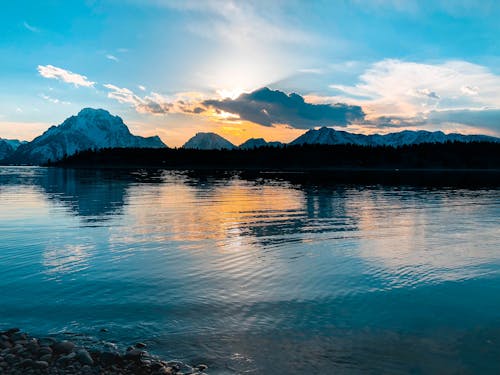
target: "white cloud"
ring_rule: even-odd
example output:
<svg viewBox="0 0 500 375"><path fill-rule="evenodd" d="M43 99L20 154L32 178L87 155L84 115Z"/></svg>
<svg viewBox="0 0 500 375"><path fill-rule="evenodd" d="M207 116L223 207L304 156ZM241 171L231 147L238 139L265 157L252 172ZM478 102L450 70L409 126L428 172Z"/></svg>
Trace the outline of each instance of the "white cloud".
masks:
<svg viewBox="0 0 500 375"><path fill-rule="evenodd" d="M168 0L152 2L179 10L202 14L205 16L188 25L188 29L199 36L226 40L239 44L250 40L267 44L271 42L300 43L311 43L319 41L319 37L308 32L299 29L296 22L285 21L282 12L283 4L273 4L273 2L251 2L220 0L206 0L201 2L196 0Z"/></svg>
<svg viewBox="0 0 500 375"><path fill-rule="evenodd" d="M94 86L95 82L89 81L86 76L82 75L60 68L56 67L52 65L47 65L43 66L38 64L38 71L41 76L45 78L54 79L60 80L64 82L73 84L77 87L79 86L90 87Z"/></svg>
<svg viewBox="0 0 500 375"><path fill-rule="evenodd" d="M111 84L102 85L109 90L107 96L111 99L117 100L118 102L131 105L138 113L161 114L174 113L195 114L200 112L200 107L197 105L207 98L200 93L192 92L177 93L172 97L168 97L158 93L153 92L143 97L137 95L131 90L127 88L121 88Z"/></svg>
<svg viewBox="0 0 500 375"><path fill-rule="evenodd" d="M138 87L141 91L145 91L146 89L146 87L142 85L138 85Z"/></svg>
<svg viewBox="0 0 500 375"><path fill-rule="evenodd" d="M34 26L29 24L28 22L24 21L23 24L24 27L28 30L35 33L39 33L40 31L40 29Z"/></svg>
<svg viewBox="0 0 500 375"><path fill-rule="evenodd" d="M360 76L357 84L351 86L334 84L329 87L339 91L338 96L344 100L358 103L371 115L389 115L410 116L429 112L433 110L446 110L458 108L479 109L486 107L500 108L500 76L494 74L485 67L463 61L450 61L438 64L427 64L388 59L373 64Z"/></svg>
<svg viewBox="0 0 500 375"><path fill-rule="evenodd" d="M67 105L71 104L70 102L66 101L62 101L56 98L51 97L45 94L40 94L40 97L43 99L55 104L62 104Z"/></svg>
<svg viewBox="0 0 500 375"><path fill-rule="evenodd" d="M130 90L126 88L121 88L117 86L110 84L103 84L104 87L111 91L107 94L108 98L114 99L121 103L132 104L130 105L136 106L142 103L142 99L136 95Z"/></svg>
<svg viewBox="0 0 500 375"><path fill-rule="evenodd" d="M113 61L118 62L119 60L116 56L109 54L108 55L107 53L106 58Z"/></svg>

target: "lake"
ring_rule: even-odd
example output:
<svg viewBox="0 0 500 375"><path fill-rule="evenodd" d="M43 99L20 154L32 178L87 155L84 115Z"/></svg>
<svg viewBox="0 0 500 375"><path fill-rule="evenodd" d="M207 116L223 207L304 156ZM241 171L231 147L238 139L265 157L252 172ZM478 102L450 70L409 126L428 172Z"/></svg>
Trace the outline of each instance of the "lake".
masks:
<svg viewBox="0 0 500 375"><path fill-rule="evenodd" d="M76 338L97 343L113 342L122 348L137 341L147 342L149 351L169 359L208 364L210 374L269 373L500 373L500 186L495 184L356 183L327 181L286 175L226 173L201 174L179 171L98 171L27 167L0 167L0 328L18 326L34 335L76 333Z"/></svg>

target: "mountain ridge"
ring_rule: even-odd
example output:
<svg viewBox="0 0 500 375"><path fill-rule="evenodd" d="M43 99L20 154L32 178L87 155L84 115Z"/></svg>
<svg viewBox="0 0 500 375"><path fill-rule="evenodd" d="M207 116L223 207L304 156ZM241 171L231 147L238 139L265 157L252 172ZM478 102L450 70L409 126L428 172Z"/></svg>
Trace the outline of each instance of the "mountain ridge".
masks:
<svg viewBox="0 0 500 375"><path fill-rule="evenodd" d="M84 108L75 116L70 116L57 126L52 126L31 142L20 145L11 156L7 158L8 163L17 162L31 164L41 164L51 161L58 160L67 155L71 155L83 150L92 149L132 147L155 148L167 147L158 136L150 137L144 137L133 135L120 117L111 115L108 111L102 109Z"/></svg>
<svg viewBox="0 0 500 375"><path fill-rule="evenodd" d="M208 150L213 149L234 149L238 147L229 141L221 136L215 133L211 132L198 132L185 143L181 148L190 149Z"/></svg>

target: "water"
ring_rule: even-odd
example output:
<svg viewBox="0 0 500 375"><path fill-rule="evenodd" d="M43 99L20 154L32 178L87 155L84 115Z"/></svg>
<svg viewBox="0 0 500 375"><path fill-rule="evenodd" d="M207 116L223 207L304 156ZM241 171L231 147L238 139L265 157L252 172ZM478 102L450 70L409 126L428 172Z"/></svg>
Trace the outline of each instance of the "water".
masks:
<svg viewBox="0 0 500 375"><path fill-rule="evenodd" d="M1 167L0 172L0 327L19 326L33 334L78 332L93 340L105 340L125 346L138 340L147 342L149 350L170 359L209 364L211 374L258 373L500 373L500 190L497 186L358 185L304 182L299 178L277 178L264 174L248 178L237 175L198 176L187 172L80 171L23 167Z"/></svg>

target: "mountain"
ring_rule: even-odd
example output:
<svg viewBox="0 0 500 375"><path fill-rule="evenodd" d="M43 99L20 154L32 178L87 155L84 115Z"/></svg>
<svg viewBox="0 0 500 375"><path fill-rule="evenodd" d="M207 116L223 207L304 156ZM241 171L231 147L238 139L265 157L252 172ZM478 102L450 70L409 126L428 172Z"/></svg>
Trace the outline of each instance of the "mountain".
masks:
<svg viewBox="0 0 500 375"><path fill-rule="evenodd" d="M14 149L6 140L0 139L0 160L4 159L11 156L14 152L15 151Z"/></svg>
<svg viewBox="0 0 500 375"><path fill-rule="evenodd" d="M13 149L14 150L16 150L20 145L28 143L27 141L22 141L15 139L1 139L10 145Z"/></svg>
<svg viewBox="0 0 500 375"><path fill-rule="evenodd" d="M377 134L367 135L351 133L344 131L338 131L331 128L323 127L319 129L310 129L290 143L290 145L315 144L324 144L328 145L343 144L368 145L371 146L396 146L426 143L444 143L448 141L463 142L465 143L477 141L488 142L500 142L500 138L482 135L464 135L456 133L446 134L440 131L432 132L422 130L416 131L407 130L395 133L391 133L383 135Z"/></svg>
<svg viewBox="0 0 500 375"><path fill-rule="evenodd" d="M143 148L162 148L166 146L158 136L150 137L143 137L132 135L120 117L111 115L108 111L101 109L84 108L75 116L68 117L61 125L51 127L40 136L28 143L20 145L11 157L6 160L10 163L40 164L61 159L66 155L71 155L79 151L90 149L138 147Z"/></svg>
<svg viewBox="0 0 500 375"><path fill-rule="evenodd" d="M0 160L10 157L21 144L26 143L25 141L14 140L8 139L4 139L0 138Z"/></svg>
<svg viewBox="0 0 500 375"><path fill-rule="evenodd" d="M251 138L246 141L239 146L240 149L253 149L266 146L269 147L282 147L283 143L275 141L271 142L267 142L262 138Z"/></svg>
<svg viewBox="0 0 500 375"><path fill-rule="evenodd" d="M202 133L200 132L186 142L183 146L183 148L188 149L198 149L202 150L219 149L235 149L236 146L224 138L215 133Z"/></svg>

